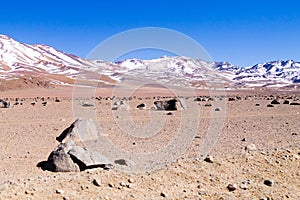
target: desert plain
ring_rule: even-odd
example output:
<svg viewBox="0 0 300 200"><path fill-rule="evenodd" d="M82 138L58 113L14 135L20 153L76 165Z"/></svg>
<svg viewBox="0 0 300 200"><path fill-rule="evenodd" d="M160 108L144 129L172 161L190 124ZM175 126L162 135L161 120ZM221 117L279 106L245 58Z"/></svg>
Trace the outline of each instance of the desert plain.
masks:
<svg viewBox="0 0 300 200"><path fill-rule="evenodd" d="M0 132L1 136L0 145L0 199L204 199L258 199L273 199L300 199L300 104L300 91L260 90L225 91L221 96L217 95L210 99L209 92L205 91L196 91L195 96L183 97L188 102L199 109L199 115L195 116L199 124L196 128L195 136L189 147L176 159L168 165L158 169L137 173L130 173L114 168L107 170L96 168L78 172L52 172L43 170L36 164L46 160L51 152L59 143L54 139L75 120L73 103L74 87L56 87L46 89L40 88L4 91L0 93L0 98L8 101L12 104L20 103L9 108L0 108ZM89 101L93 103L92 108L105 135L116 146L127 151L137 152L154 151L164 146L171 141L182 120L182 111L158 111L161 118L165 120L164 127L155 135L150 138L136 138L124 133L116 122L111 98L113 94L113 88L98 88L93 95L81 101ZM143 126L149 123L151 107L155 99L172 99L174 94L163 89L150 87L133 94L131 100L125 100L129 106L129 111L132 121ZM205 161L199 152L204 143L215 112L223 119L217 137L214 138ZM142 103L146 104L147 109L137 109L136 106ZM222 103L222 109L216 110L218 103ZM271 104L273 100L277 100L279 104ZM274 107L268 107L269 103ZM81 109L92 109L83 107Z"/></svg>

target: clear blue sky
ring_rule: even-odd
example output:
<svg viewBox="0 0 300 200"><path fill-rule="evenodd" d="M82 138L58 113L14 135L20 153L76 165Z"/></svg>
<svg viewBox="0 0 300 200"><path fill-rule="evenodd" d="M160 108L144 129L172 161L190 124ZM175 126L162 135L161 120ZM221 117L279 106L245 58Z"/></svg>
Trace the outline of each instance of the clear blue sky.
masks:
<svg viewBox="0 0 300 200"><path fill-rule="evenodd" d="M198 41L208 52L215 61L228 61L236 65L245 66L267 61L292 59L300 62L300 1L295 0L267 1L260 0L242 1L213 1L205 0L191 1L187 0L183 1L152 1L116 1L112 0L104 1L67 1L61 2L56 0L46 1L29 1L1 1L0 22L0 34L6 34L19 41L31 44L41 43L49 45L63 51L84 57L100 42L114 34L130 29L149 26L169 28L184 33Z"/></svg>

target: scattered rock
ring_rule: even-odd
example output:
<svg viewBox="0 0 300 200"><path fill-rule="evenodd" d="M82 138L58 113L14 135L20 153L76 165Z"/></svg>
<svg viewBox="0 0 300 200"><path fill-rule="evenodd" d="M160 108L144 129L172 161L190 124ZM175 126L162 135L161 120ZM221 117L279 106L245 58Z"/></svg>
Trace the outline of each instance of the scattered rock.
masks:
<svg viewBox="0 0 300 200"><path fill-rule="evenodd" d="M289 104L291 103L287 100L286 100L282 103L285 104Z"/></svg>
<svg viewBox="0 0 300 200"><path fill-rule="evenodd" d="M177 110L177 104L176 106L177 100L175 99L170 99L172 100L162 101L156 101L155 100L154 105L157 110Z"/></svg>
<svg viewBox="0 0 300 200"><path fill-rule="evenodd" d="M101 180L97 179L94 179L92 183L96 186L100 187L101 185Z"/></svg>
<svg viewBox="0 0 300 200"><path fill-rule="evenodd" d="M115 160L114 163L121 165L129 166L128 165L128 164L125 159L117 159L119 160Z"/></svg>
<svg viewBox="0 0 300 200"><path fill-rule="evenodd" d="M85 102L87 103L83 103L82 106L85 107L94 107L95 105L91 103Z"/></svg>
<svg viewBox="0 0 300 200"><path fill-rule="evenodd" d="M63 190L57 189L56 188L55 193L59 194L63 194L65 192Z"/></svg>
<svg viewBox="0 0 300 200"><path fill-rule="evenodd" d="M112 188L114 188L114 184L113 183L109 183L108 186Z"/></svg>
<svg viewBox="0 0 300 200"><path fill-rule="evenodd" d="M271 101L271 104L280 104L280 102L276 99L275 99Z"/></svg>
<svg viewBox="0 0 300 200"><path fill-rule="evenodd" d="M211 107L213 105L209 103L208 103L203 106L207 107Z"/></svg>
<svg viewBox="0 0 300 200"><path fill-rule="evenodd" d="M300 103L295 102L291 102L293 103L290 103L290 105L300 105Z"/></svg>
<svg viewBox="0 0 300 200"><path fill-rule="evenodd" d="M204 160L204 161L209 163L213 163L214 159L212 156L207 156Z"/></svg>
<svg viewBox="0 0 300 200"><path fill-rule="evenodd" d="M138 107L135 108L142 109L146 108L146 104L143 103L136 106Z"/></svg>
<svg viewBox="0 0 300 200"><path fill-rule="evenodd" d="M128 181L130 183L134 183L136 181L132 178L129 178Z"/></svg>
<svg viewBox="0 0 300 200"><path fill-rule="evenodd" d="M245 150L249 152L252 151L256 151L257 149L255 145L256 144L250 144L246 146L245 149Z"/></svg>
<svg viewBox="0 0 300 200"><path fill-rule="evenodd" d="M10 102L2 100L1 98L0 100L0 108L7 108L11 107L11 106Z"/></svg>
<svg viewBox="0 0 300 200"><path fill-rule="evenodd" d="M275 182L273 181L275 180L270 180L266 179L265 181L264 179L264 184L271 187L273 186Z"/></svg>
<svg viewBox="0 0 300 200"><path fill-rule="evenodd" d="M61 102L56 96L55 101L56 102Z"/></svg>
<svg viewBox="0 0 300 200"><path fill-rule="evenodd" d="M243 182L242 182L240 186L241 189L246 190L248 189L248 187L247 183Z"/></svg>
<svg viewBox="0 0 300 200"><path fill-rule="evenodd" d="M160 196L166 198L167 196L165 192L161 192Z"/></svg>
<svg viewBox="0 0 300 200"><path fill-rule="evenodd" d="M237 189L237 185L235 184L228 184L227 188L231 193L231 191L235 191Z"/></svg>
<svg viewBox="0 0 300 200"><path fill-rule="evenodd" d="M219 108L215 108L215 111L221 111L222 109L218 107Z"/></svg>

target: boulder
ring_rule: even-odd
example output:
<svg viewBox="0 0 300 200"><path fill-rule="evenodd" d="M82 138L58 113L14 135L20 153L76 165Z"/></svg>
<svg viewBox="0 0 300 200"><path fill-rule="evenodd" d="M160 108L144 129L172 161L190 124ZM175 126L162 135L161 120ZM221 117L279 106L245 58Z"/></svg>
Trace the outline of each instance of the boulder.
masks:
<svg viewBox="0 0 300 200"><path fill-rule="evenodd" d="M136 106L138 107L135 108L142 109L146 108L146 104L142 103Z"/></svg>
<svg viewBox="0 0 300 200"><path fill-rule="evenodd" d="M57 146L57 148L52 151L49 156L47 161L45 162L41 165L42 169L54 172L79 172L80 170L79 165L74 162L68 152L74 145L75 144L70 142L68 143L62 143Z"/></svg>
<svg viewBox="0 0 300 200"><path fill-rule="evenodd" d="M179 98L174 98L176 99L166 100L158 101L154 101L154 108L157 110L164 110L168 111L181 110L185 110L186 108L186 106L183 100Z"/></svg>
<svg viewBox="0 0 300 200"><path fill-rule="evenodd" d="M1 99L0 100L0 108L9 108L11 106L10 102L5 101Z"/></svg>
<svg viewBox="0 0 300 200"><path fill-rule="evenodd" d="M96 126L91 119L77 119L66 129L63 132L57 139L60 143L50 154L47 161L40 162L37 166L45 170L56 172L76 172L83 171L87 169L95 168L100 167L105 169L109 169L112 167L112 163L108 159L98 152L94 151L83 146L83 141L87 141L91 140L95 141L98 139L98 135Z"/></svg>
<svg viewBox="0 0 300 200"><path fill-rule="evenodd" d="M57 141L64 143L71 140L75 142L79 142L84 141L93 140L98 138L98 133L96 125L95 125L91 119L76 119L75 121L57 137L56 138Z"/></svg>
<svg viewBox="0 0 300 200"><path fill-rule="evenodd" d="M271 104L280 104L280 102L276 99L275 99L271 101Z"/></svg>
<svg viewBox="0 0 300 200"><path fill-rule="evenodd" d="M99 153L95 151L92 151L86 148L84 148L80 146L74 146L74 147L70 149L68 153L76 162L79 166L81 170L82 170L99 166L100 167L111 166L112 164L108 159Z"/></svg>

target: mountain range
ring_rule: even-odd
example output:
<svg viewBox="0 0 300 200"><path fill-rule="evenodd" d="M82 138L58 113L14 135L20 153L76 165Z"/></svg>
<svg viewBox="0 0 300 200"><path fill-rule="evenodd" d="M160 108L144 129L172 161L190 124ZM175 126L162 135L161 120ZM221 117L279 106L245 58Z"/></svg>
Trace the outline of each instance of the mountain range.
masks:
<svg viewBox="0 0 300 200"><path fill-rule="evenodd" d="M275 61L257 64L258 65L243 67L235 66L227 62L206 62L200 59L195 59L183 56L169 57L165 56L160 58L149 60L129 59L117 62L110 62L98 60L87 60L74 55L68 54L49 46L40 44L34 45L25 44L17 41L5 35L0 35L0 80L8 82L26 77L37 77L54 84L63 84L72 85L79 76L82 79L89 78L88 74L93 73L101 75L95 80L101 85L113 85L124 80L129 77L138 77L142 79L148 79L159 83L193 87L196 88L206 88L221 83L222 87L229 89L240 88L259 88L263 87L282 88L297 88L300 82L300 62L296 62L292 60L282 61Z"/></svg>

